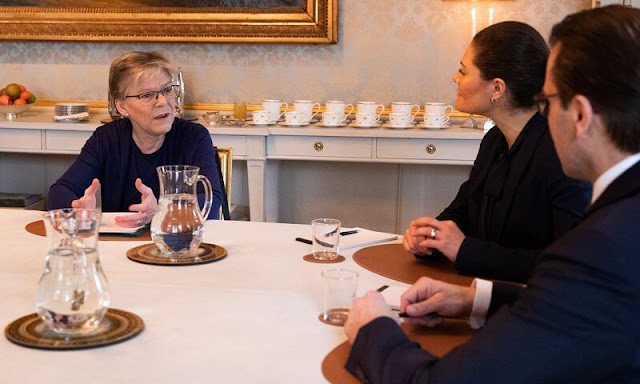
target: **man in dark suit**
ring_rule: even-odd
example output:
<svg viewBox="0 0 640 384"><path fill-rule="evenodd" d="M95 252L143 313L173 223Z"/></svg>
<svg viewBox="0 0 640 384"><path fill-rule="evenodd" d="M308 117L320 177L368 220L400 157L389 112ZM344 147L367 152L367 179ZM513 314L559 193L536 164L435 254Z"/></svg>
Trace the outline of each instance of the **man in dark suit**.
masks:
<svg viewBox="0 0 640 384"><path fill-rule="evenodd" d="M396 322L397 318L376 291L354 301L344 330L353 345L346 367L351 372L372 383L410 382L451 383L587 383L595 382L640 383L640 225L640 14L640 9L611 6L570 15L552 29L551 39L552 47L543 93L539 97L540 111L548 116L551 135L564 171L568 176L590 181L594 184L592 202L583 221L543 251L526 287L516 290L497 283L492 285L490 313L497 309L480 332L466 344L439 360L408 340ZM401 305L412 321L430 326L439 323L446 316L468 316L483 294L474 287L459 287L423 277L402 296Z"/></svg>

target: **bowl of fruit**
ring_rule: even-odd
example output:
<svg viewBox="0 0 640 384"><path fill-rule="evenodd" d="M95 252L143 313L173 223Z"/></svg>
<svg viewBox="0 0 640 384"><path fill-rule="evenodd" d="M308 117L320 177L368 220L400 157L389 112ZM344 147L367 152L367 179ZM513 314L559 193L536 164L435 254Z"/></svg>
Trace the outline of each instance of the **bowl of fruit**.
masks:
<svg viewBox="0 0 640 384"><path fill-rule="evenodd" d="M0 89L0 114L2 114L9 120L14 120L22 113L28 110L32 106L36 99L36 97L21 84L11 83Z"/></svg>

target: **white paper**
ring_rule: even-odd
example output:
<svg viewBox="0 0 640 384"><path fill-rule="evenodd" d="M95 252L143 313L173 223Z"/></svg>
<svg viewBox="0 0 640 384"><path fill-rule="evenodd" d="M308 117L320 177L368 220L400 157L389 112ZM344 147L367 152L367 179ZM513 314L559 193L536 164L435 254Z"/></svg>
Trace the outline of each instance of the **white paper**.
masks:
<svg viewBox="0 0 640 384"><path fill-rule="evenodd" d="M394 310L400 310L400 299L402 295L409 288L407 287L394 285L390 285L390 286L381 292L381 294L385 300L386 303Z"/></svg>
<svg viewBox="0 0 640 384"><path fill-rule="evenodd" d="M358 233L340 236L339 245L339 249L343 250L360 247L383 243L396 240L398 235L394 234L373 231L357 227L354 228L341 228L341 232L353 230L358 230Z"/></svg>
<svg viewBox="0 0 640 384"><path fill-rule="evenodd" d="M115 217L120 216L124 216L136 214L131 212L105 212L101 214L101 221L100 225L99 232L105 234L105 233L124 234L132 234L134 233L144 226L132 227L124 227L117 225L115 221Z"/></svg>

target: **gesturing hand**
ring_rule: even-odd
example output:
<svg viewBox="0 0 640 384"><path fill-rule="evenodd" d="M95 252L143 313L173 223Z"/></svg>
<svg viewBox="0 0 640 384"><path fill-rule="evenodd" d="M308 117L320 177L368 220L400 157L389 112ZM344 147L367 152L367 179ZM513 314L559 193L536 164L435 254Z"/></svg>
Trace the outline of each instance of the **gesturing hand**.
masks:
<svg viewBox="0 0 640 384"><path fill-rule="evenodd" d="M382 316L386 316L398 321L400 321L398 317L385 302L383 297L378 291L368 291L363 297L353 299L352 307L349 312L348 318L344 326L344 331L352 345L360 328L375 319Z"/></svg>
<svg viewBox="0 0 640 384"><path fill-rule="evenodd" d="M136 178L135 185L136 189L141 193L141 203L129 206L129 210L137 213L133 215L119 216L115 217L116 224L125 227L136 227L144 225L150 222L155 214L157 206L157 201L152 189L142 183L141 178Z"/></svg>
<svg viewBox="0 0 640 384"><path fill-rule="evenodd" d="M79 199L74 200L70 203L72 208L77 208L96 209L96 197L95 195L100 186L100 181L95 177L89 187L85 189L84 195Z"/></svg>
<svg viewBox="0 0 640 384"><path fill-rule="evenodd" d="M428 218L424 217L415 220L411 222L410 226L405 230L403 237L403 244L406 251L419 255L432 255L432 249L425 247L420 246L420 243L426 240L428 235L431 231L430 228L426 228L427 235L420 234L426 231L421 231L418 235L417 230L425 227L420 223Z"/></svg>
<svg viewBox="0 0 640 384"><path fill-rule="evenodd" d="M416 218L410 226L415 227L412 232L413 236L417 238L422 238L417 245L417 249L436 249L451 261L455 262L457 256L465 235L453 221L440 221L431 217Z"/></svg>
<svg viewBox="0 0 640 384"><path fill-rule="evenodd" d="M409 317L405 319L406 322L433 327L443 322L445 317L467 317L471 312L475 295L475 286L467 287L455 285L432 279L426 277L422 277L400 297L401 310L406 313Z"/></svg>

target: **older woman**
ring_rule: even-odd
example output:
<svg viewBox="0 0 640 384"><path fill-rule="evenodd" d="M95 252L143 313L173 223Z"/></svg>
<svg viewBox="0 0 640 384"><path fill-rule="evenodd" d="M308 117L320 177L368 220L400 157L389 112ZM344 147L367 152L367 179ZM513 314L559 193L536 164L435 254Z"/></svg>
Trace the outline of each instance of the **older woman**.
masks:
<svg viewBox="0 0 640 384"><path fill-rule="evenodd" d="M109 78L109 93L123 119L113 121L98 128L85 144L77 159L55 184L50 187L48 197L48 208L81 207L96 208L96 191L101 185L102 210L106 212L132 211L137 213L116 218L117 223L124 226L136 226L150 222L156 210L159 185L156 166L174 164L199 166L201 173L210 180L213 190L213 204L209 218L216 218L222 197L214 158L215 153L208 131L201 125L175 118L175 110L178 87L172 80L176 78L176 69L158 52L130 52L119 57L111 64Z"/></svg>
<svg viewBox="0 0 640 384"><path fill-rule="evenodd" d="M528 280L537 252L571 228L580 220L592 194L589 184L565 177L548 131L546 118L539 114L534 97L542 88L549 49L541 35L530 26L517 22L502 22L484 29L475 36L462 58L459 69L452 79L459 86L455 105L458 110L486 116L496 122L496 126L486 133L468 180L461 186L455 199L437 218L423 217L414 220L404 234L404 248L420 258L436 250L454 262L458 271L465 274L521 282Z"/></svg>

